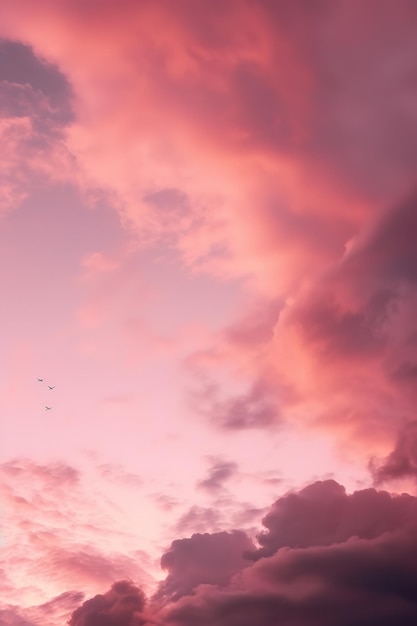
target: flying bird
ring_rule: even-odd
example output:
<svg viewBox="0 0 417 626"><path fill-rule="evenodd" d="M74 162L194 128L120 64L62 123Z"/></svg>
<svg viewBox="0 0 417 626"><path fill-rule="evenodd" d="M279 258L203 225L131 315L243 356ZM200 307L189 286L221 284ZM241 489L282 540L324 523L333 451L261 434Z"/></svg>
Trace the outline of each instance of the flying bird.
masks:
<svg viewBox="0 0 417 626"><path fill-rule="evenodd" d="M48 387L51 391L52 390L56 387L54 386L52 386L48 385Z"/></svg>
<svg viewBox="0 0 417 626"><path fill-rule="evenodd" d="M42 378L38 378L36 379L40 382L43 382L43 379Z"/></svg>
<svg viewBox="0 0 417 626"><path fill-rule="evenodd" d="M45 410L51 410L52 408L53 407L45 406Z"/></svg>

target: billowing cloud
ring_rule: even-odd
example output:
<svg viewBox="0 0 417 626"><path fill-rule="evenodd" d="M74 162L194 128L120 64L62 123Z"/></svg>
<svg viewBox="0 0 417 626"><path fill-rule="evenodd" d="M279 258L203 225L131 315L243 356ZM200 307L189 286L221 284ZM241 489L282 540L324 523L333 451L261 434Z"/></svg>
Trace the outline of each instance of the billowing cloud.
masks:
<svg viewBox="0 0 417 626"><path fill-rule="evenodd" d="M190 371L195 372L200 389L192 395L192 406L209 416L213 424L228 428L271 428L291 420L340 435L344 448L349 440L364 456L385 454L396 437L415 416L415 375L417 327L414 314L417 304L416 266L417 262L415 241L417 236L416 200L414 195L377 217L351 241L339 259L275 312L275 323L270 338L262 334L258 338L239 321L217 337L216 347L196 354L189 360ZM217 369L224 380L226 367L232 380L252 381L250 391L227 399L222 395L227 386L213 380ZM390 460L390 468L400 474L400 459L405 453L404 442ZM406 468L412 461L410 457L402 462L404 476L414 473ZM247 331L248 342L242 339Z"/></svg>
<svg viewBox="0 0 417 626"><path fill-rule="evenodd" d="M276 325L274 345L271 357L273 366L289 384L293 383L297 395L304 401L310 399L312 412L314 403L322 405L318 419L357 436L366 436L378 424L382 440L400 428L405 420L413 420L415 389L412 383L412 364L416 356L415 337L417 330L413 313L417 300L415 269L417 261L414 242L417 231L415 215L415 199L413 198L387 214L352 244L344 258L283 312ZM279 351L284 351L285 357L281 362ZM373 437L378 439L378 433L373 432Z"/></svg>
<svg viewBox="0 0 417 626"><path fill-rule="evenodd" d="M261 547L253 558L272 555L282 548L306 548L316 546L329 546L336 543L343 543L352 538L367 539L371 540L385 533L401 530L405 524L412 526L417 516L417 501L415 497L405 494L394 497L387 492L370 489L358 491L348 495L343 487L333 479L309 485L297 493L290 493L278 499L262 521L267 530L257 537Z"/></svg>
<svg viewBox="0 0 417 626"><path fill-rule="evenodd" d="M304 550L284 550L267 559L263 559L236 578L227 590L222 591L212 587L201 587L193 598L184 598L167 610L161 623L168 626L190 626L197 623L205 626L215 623L221 626L249 626L255 623L264 626L272 626L278 623L296 623L302 626L332 626L336 621L343 626L351 626L360 623L370 626L391 625L400 622L409 626L414 623L417 615L414 580L416 571L412 554L416 547L415 533L392 535L370 541L355 539L348 543L318 548L308 548Z"/></svg>
<svg viewBox="0 0 417 626"><path fill-rule="evenodd" d="M95 390L111 384L100 411L91 390L79 390L88 421L80 426L80 438L71 418L61 424L75 429L68 440L76 446L85 436L107 449L99 480L113 486L113 499L124 498L114 484L130 486L126 497L133 513L126 520L116 506L91 505L78 472L66 463L43 465L26 459L5 463L0 468L9 525L5 560L13 574L1 583L6 592L40 567L47 590L34 585L24 591L31 604L39 593L40 602L61 592L53 586L80 580L89 596L118 579L146 577L128 549L140 513L131 493L138 485L135 471L124 470L113 456L116 438L143 481L159 473L151 488L169 508L176 483L191 483L175 494L177 528L201 534L176 541L161 559L169 574L159 589L165 604L154 619L167 626L297 623L297 626L416 623L414 498L368 490L347 494L337 482L314 483L299 492L282 496L265 516L258 549L240 533L217 532L224 519L250 518L264 503L243 493L244 508L227 498L209 503L199 500L218 496L238 465L240 475L250 468L253 449L241 436L256 428L266 437L282 433L293 424L304 433L310 428L343 443L343 453L357 452L366 468L369 456L385 459L370 466L376 484L415 475L415 418L417 349L416 163L417 158L417 9L414 0L233 0L196 3L194 0L17 1L0 4L0 210L10 211L40 188L48 192L65 183L48 202L65 199L69 220L58 226L29 228L17 260L25 269L33 263L29 243L58 256L68 268L76 255L70 235L82 231L72 207L75 190L99 199L118 219L129 242L117 256L109 241L102 252L98 239L79 251L76 266L84 270L77 284L85 305L77 306L79 324L36 330L21 302L39 302L39 317L42 323L58 315L48 296L77 282L55 269L55 283L48 283L46 271L27 289L29 281L18 283L27 299L15 299L7 329L16 324L14 337L22 339L22 326L12 318L18 308L27 325L27 338L37 333L39 354L68 355L70 342L95 356ZM228 308L227 286L241 295L240 317L211 337L189 307L192 288L180 290L179 272L166 272L162 280L155 257L168 250L169 260L197 275L201 271L226 288L207 300L207 319ZM73 625L134 625L145 618L143 596L129 581L88 602L73 617ZM239 438L238 460L216 461L203 481L187 469L208 453L221 457L213 437ZM182 414L177 368L179 357L193 368L201 387ZM154 290L176 291L176 298L159 299L153 291L145 307L138 286L142 268ZM61 367L81 372L79 381L90 368L77 357ZM156 336L168 364L160 368L155 347L145 338ZM278 454L271 457L271 470L284 477ZM165 494L159 480L166 485L175 466L179 473ZM153 318L176 339L153 330ZM117 357L125 343L129 367ZM12 605L3 609L19 620L20 612ZM173 347L183 325L187 339ZM146 528L154 526L151 508L147 509ZM136 352L145 364L139 373L135 367ZM104 361L113 375L101 376ZM123 385L112 387L118 375Z"/></svg>
<svg viewBox="0 0 417 626"><path fill-rule="evenodd" d="M417 498L408 495L392 496L386 492L369 489L347 494L342 486L334 481L312 483L301 491L284 495L273 506L263 521L268 530L260 536L261 548L254 554L252 544L242 532L195 535L189 539L174 541L169 551L163 555L161 564L170 573L149 605L148 620L166 626L182 626L218 624L222 626L252 625L269 626L279 623L306 626L332 626L336 620L343 626L352 626L359 623L369 626L391 625L399 622L411 626L417 618L415 591L417 536L415 530L417 515Z"/></svg>
<svg viewBox="0 0 417 626"><path fill-rule="evenodd" d="M192 2L139 4L126 0L117 7L109 1L99 13L91 3L31 4L22 0L3 16L2 35L30 41L35 54L57 67L73 90L72 119L66 118L65 144L76 159L80 186L107 189L107 198L125 224L137 234L170 242L190 266L219 276L243 278L275 304L275 328L265 369L256 357L253 372L243 391L225 396L212 386L206 392L210 413L226 428L269 427L282 418L283 390L303 396L303 405L285 415L304 414L363 436L382 420L393 431L394 416L409 410L392 386L395 379L408 395L412 394L414 355L412 346L396 349L392 343L405 344L405 337L392 336L414 305L412 234L415 228L412 205L398 204L415 184L417 90L411 78L415 69L414 4L408 0L397 3L319 2L314 12L301 0L287 7L268 2L230 2L227 7L196 9ZM268 314L259 327L230 330L228 340L253 354L253 342L263 342L271 321ZM381 218L388 205L396 208L388 218ZM360 407L350 406L352 396L361 397ZM375 232L366 240L366 230L376 222ZM342 256L349 240L350 253ZM393 375L385 377L388 363ZM23 8L28 20L19 19Z"/></svg>
<svg viewBox="0 0 417 626"><path fill-rule="evenodd" d="M146 623L142 616L145 603L145 598L143 592L130 581L120 581L113 584L111 588L107 593L97 595L93 598L87 601L80 607L74 611L69 622L69 626L94 626L100 623L106 624L106 626L140 626Z"/></svg>
<svg viewBox="0 0 417 626"><path fill-rule="evenodd" d="M184 595L191 594L195 588L202 584L211 584L223 587L227 585L233 575L248 565L248 561L244 557L244 553L254 549L254 545L244 532L240 531L212 533L194 534L190 538L175 540L168 551L164 553L161 559L161 567L168 572L166 579L161 583L155 597L159 601L177 600Z"/></svg>
<svg viewBox="0 0 417 626"><path fill-rule="evenodd" d="M405 425L399 432L397 441L395 446L391 453L383 460L371 459L370 468L373 474L376 485L405 477L411 477L415 479L417 476L417 424L415 421Z"/></svg>

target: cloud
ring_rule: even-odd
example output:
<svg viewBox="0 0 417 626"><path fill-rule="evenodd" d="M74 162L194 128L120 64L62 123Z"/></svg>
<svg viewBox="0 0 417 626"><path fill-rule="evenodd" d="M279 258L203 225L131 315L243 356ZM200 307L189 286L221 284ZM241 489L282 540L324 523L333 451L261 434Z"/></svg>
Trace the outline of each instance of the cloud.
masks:
<svg viewBox="0 0 417 626"><path fill-rule="evenodd" d="M280 411L275 393L264 380L260 379L251 385L249 390L229 397L225 396L220 384L204 381L194 390L189 395L190 406L193 410L209 418L214 425L229 430L240 430L256 428L269 428L279 423Z"/></svg>
<svg viewBox="0 0 417 626"><path fill-rule="evenodd" d="M320 2L314 11L302 2L286 8L268 1L229 3L227 7L207 6L197 12L192 2L184 0L173 8L168 1L153 5L125 0L120 7L109 1L98 15L91 0L82 4L34 4L21 0L1 16L3 35L30 42L37 55L56 65L74 90L73 115L67 143L85 177L83 184L107 189L122 220L136 231L174 240L185 260L223 275L252 276L256 284L267 287L275 298L284 288L296 289L306 274L324 268L369 216L380 211L380 203L394 202L415 181L414 166L417 150L414 131L417 91L413 80L416 44L412 27L416 7L408 0L393 4ZM354 35L355 49L349 45Z"/></svg>
<svg viewBox="0 0 417 626"><path fill-rule="evenodd" d="M53 489L58 489L62 486L76 486L79 482L80 476L80 472L72 466L59 462L51 463L47 465L43 465L26 458L18 458L5 462L0 465L0 471L2 475L12 478L16 481L29 482L32 480L36 480L42 488Z"/></svg>
<svg viewBox="0 0 417 626"><path fill-rule="evenodd" d="M139 626L146 623L142 616L145 603L145 598L143 592L131 582L126 580L114 583L109 591L104 594L100 594L91 599L86 601L83 605L74 611L69 622L69 626L94 626L100 623L106 624L106 626Z"/></svg>
<svg viewBox="0 0 417 626"><path fill-rule="evenodd" d="M296 295L281 305L274 303L264 317L273 331L253 332L253 326L238 320L213 339L213 347L208 346L190 357L187 363L190 372L197 381L196 390L190 393L191 406L216 424L228 428L271 428L293 421L305 426L321 429L339 438L345 449L347 440L363 455L378 455L390 445L404 422L413 420L416 395L414 380L417 329L414 312L417 305L417 290L415 270L417 263L415 240L417 235L416 196L412 196L376 217L363 228L337 260L303 286ZM227 398L225 388L246 387L248 391Z"/></svg>
<svg viewBox="0 0 417 626"><path fill-rule="evenodd" d="M389 455L383 460L371 459L370 466L376 486L392 480L407 477L417 478L417 422L413 421L400 429L395 447Z"/></svg>
<svg viewBox="0 0 417 626"><path fill-rule="evenodd" d="M417 263L414 241L417 231L415 215L416 200L414 196L407 201L393 208L355 241L344 258L292 304L281 316L275 328L275 348L272 353L279 369L300 396L324 404L324 397L328 408L328 425L352 426L357 436L363 435L376 424L385 425L378 430L383 434L394 430L400 419L413 419L415 394L412 384L412 364L415 357L417 328L413 314L417 297L415 267ZM277 359L279 349L284 350L289 358L281 364ZM399 374L410 371L410 376Z"/></svg>
<svg viewBox="0 0 417 626"><path fill-rule="evenodd" d="M126 471L122 464L109 463L104 464L100 464L97 468L101 476L107 480L121 484L129 487L136 488L143 486L143 481L137 474Z"/></svg>
<svg viewBox="0 0 417 626"><path fill-rule="evenodd" d="M4 626L37 626L36 622L30 621L23 616L18 608L11 607L9 608L4 608L0 609L0 619L2 620L0 623L4 624Z"/></svg>
<svg viewBox="0 0 417 626"><path fill-rule="evenodd" d="M394 536L372 541L354 540L346 544L301 550L282 551L267 559L263 559L235 579L229 589L221 591L211 587L200 587L196 596L184 598L168 609L161 623L167 626L189 626L196 623L204 625L215 623L221 626L248 626L253 623L269 626L279 623L296 623L302 626L331 626L335 620L343 626L365 623L370 626L391 625L398 621L409 626L414 623L417 613L414 595L415 564L409 550L415 549L415 536Z"/></svg>
<svg viewBox="0 0 417 626"><path fill-rule="evenodd" d="M15 207L32 191L48 181L61 182L68 181L72 174L73 160L65 144L64 130L72 119L71 100L71 90L67 81L57 68L43 60L36 57L31 48L20 43L0 39L0 92L1 96L0 117L0 133L2 144L0 185L2 192L0 210L5 211Z"/></svg>
<svg viewBox="0 0 417 626"><path fill-rule="evenodd" d="M43 600L47 603L73 587L75 581L77 587L82 586L86 593L92 593L120 578L133 577L146 586L152 578L141 565L135 550L130 551L128 546L121 555L121 546L135 542L124 524L123 517L115 506L110 506L97 484L93 491L86 489L84 473L74 467L64 463L55 462L44 464L22 458L17 458L0 464L0 491L4 505L2 512L2 529L4 536L2 548L2 557L8 578L0 577L1 595L11 603L22 602L22 615L30 620L36 615L35 602ZM34 582L22 591L22 580ZM119 480L121 467L111 467ZM62 601L59 606L62 613L68 612ZM54 626L54 616L49 623Z"/></svg>
<svg viewBox="0 0 417 626"><path fill-rule="evenodd" d="M37 57L32 48L19 42L2 39L0 43L0 54L4 61L1 65L0 74L0 80L9 85L31 86L33 93L40 93L46 98L49 105L49 115L64 125L68 123L74 118L72 107L73 92L70 85L58 67L53 65L44 59ZM25 107L25 102L17 100L13 104L13 113L19 110L21 106ZM11 107L13 101L3 101L2 105Z"/></svg>
<svg viewBox="0 0 417 626"><path fill-rule="evenodd" d="M386 492L369 489L358 491L348 495L342 485L331 479L310 484L300 491L287 494L278 499L262 521L267 530L257 536L261 548L252 557L256 559L274 554L281 548L304 548L316 546L329 546L336 543L343 543L352 538L367 539L371 540L386 533L401 530L405 524L412 524L417 515L417 501L415 497L405 494L395 497Z"/></svg>
<svg viewBox="0 0 417 626"><path fill-rule="evenodd" d="M389 447L406 420L413 420L416 395L416 201L398 202L415 187L416 139L416 6L413 0L353 2L257 2L206 3L204 8L189 0L172 3L103 2L99 12L93 0L81 3L18 0L0 9L2 35L30 43L31 49L8 43L8 67L14 71L2 79L2 196L5 211L19 203L34 187L68 178L85 190L99 187L126 227L142 238L169 242L193 270L205 270L222 279L240 278L251 293L260 294L264 316L231 326L222 338L223 351L209 350L209 383L197 399L198 411L225 429L271 428L287 420L337 433L345 448L360 444L364 456ZM346 497L340 488L328 483L277 504L266 518L268 532L260 537L265 556L246 569L232 589L197 589L195 597L182 599L164 614L169 623L275 623L282 620L325 624L331 609L346 623L361 623L372 609L382 625L395 614L404 625L415 616L408 595L393 583L393 598L379 597L376 587L361 590L361 574L349 560L353 552L372 581L392 567L406 581L410 565L398 563L404 543L412 553L414 537L397 537L389 524L381 536L366 503L381 507L387 520L401 520L401 506L373 491L361 496L366 529L356 519L358 496ZM41 485L40 493L8 484L3 491L17 512L18 528L30 528L31 542L55 541L69 532L72 510L91 510L74 496L78 483L68 474L48 468L45 483L36 467L27 467ZM413 471L414 454L400 434L397 445L376 472L377 481ZM285 525L292 517L291 501L312 516L312 527ZM111 268L103 255L85 259L90 277ZM219 382L229 358L235 379L227 392ZM77 517L73 526L98 533L97 522ZM229 469L216 467L206 483L214 488ZM332 527L320 512L327 506L340 526ZM207 510L193 509L189 516L210 521ZM4 470L5 475L21 480L18 466ZM90 577L95 560L88 552L85 569ZM291 592L282 572L294 572ZM352 515L343 527L340 509Z"/></svg>
<svg viewBox="0 0 417 626"><path fill-rule="evenodd" d="M63 623L66 618L77 608L84 597L83 592L71 591L67 591L42 604L24 609L16 606L2 604L0 611L0 624L10 626L37 626L41 624L44 626L53 626L57 623Z"/></svg>
<svg viewBox="0 0 417 626"><path fill-rule="evenodd" d="M213 460L213 463L208 473L209 474L207 478L199 481L197 486L210 492L215 492L221 490L223 487L223 483L233 476L236 472L238 467L236 463L219 460Z"/></svg>
<svg viewBox="0 0 417 626"><path fill-rule="evenodd" d="M417 617L415 591L417 535L415 529L417 518L417 498L409 495L394 496L382 491L367 489L347 494L343 486L331 480L312 484L298 492L289 493L278 499L264 519L267 531L259 536L261 546L257 551L245 533L236 531L232 533L196 534L188 539L176 540L162 557L161 564L169 574L147 606L148 624L157 623L163 626L184 626L217 624L221 626L272 626L278 623L306 626L332 626L336 621L342 626L365 624L369 626L389 626L400 621L407 626L414 624ZM91 612L97 614L104 603L102 595L98 601L87 601L79 611L84 614L91 602Z"/></svg>
<svg viewBox="0 0 417 626"><path fill-rule="evenodd" d="M164 553L161 559L161 567L168 572L167 578L160 584L154 598L159 601L177 600L184 595L190 595L198 585L205 584L217 585L223 587L227 585L233 575L248 565L248 561L243 557L244 553L254 549L254 545L245 533L241 531L195 534L190 538L175 540L168 551Z"/></svg>
<svg viewBox="0 0 417 626"><path fill-rule="evenodd" d="M175 525L175 531L182 534L186 532L196 532L203 533L208 531L213 532L219 530L223 527L224 517L220 511L212 507L205 507L194 505L180 517Z"/></svg>
<svg viewBox="0 0 417 626"><path fill-rule="evenodd" d="M42 575L44 580L52 578L62 584L69 580L76 580L78 586L83 581L88 584L92 584L96 587L109 584L113 581L125 576L138 578L143 574L147 578L145 572L131 556L127 556L113 552L106 554L89 545L79 545L74 541L69 548L62 546L53 547L48 552L48 562L40 565L36 568L38 575Z"/></svg>
<svg viewBox="0 0 417 626"><path fill-rule="evenodd" d="M311 485L297 494L285 496L278 500L265 520L270 528L269 540L275 530L275 542L271 541L268 552L260 550L257 561L253 566L245 568L233 578L226 588L220 589L213 585L201 585L192 596L185 597L167 607L161 620L164 625L186 626L197 623L204 625L214 623L224 626L259 624L266 626L278 623L297 623L301 626L332 625L335 619L344 626L365 622L370 626L383 624L390 625L401 619L401 623L412 624L417 614L414 591L415 564L412 556L417 540L414 528L417 514L416 499L411 496L394 497L384 492L366 489L347 496L342 486L332 481Z"/></svg>
<svg viewBox="0 0 417 626"><path fill-rule="evenodd" d="M65 623L68 618L84 599L84 593L77 591L67 591L38 606L30 607L23 612L31 621L32 619L34 624L41 624L44 626L52 626L56 623Z"/></svg>

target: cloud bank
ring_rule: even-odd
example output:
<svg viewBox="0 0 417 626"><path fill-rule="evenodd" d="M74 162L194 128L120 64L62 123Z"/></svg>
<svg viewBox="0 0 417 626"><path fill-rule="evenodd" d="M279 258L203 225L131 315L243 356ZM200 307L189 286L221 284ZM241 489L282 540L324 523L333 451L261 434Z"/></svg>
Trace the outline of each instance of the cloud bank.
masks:
<svg viewBox="0 0 417 626"><path fill-rule="evenodd" d="M155 624L170 626L189 626L193 624L226 626L249 625L271 626L278 623L305 626L331 626L336 623L346 626L358 624L391 626L396 623L413 625L417 617L415 582L417 571L414 555L417 548L417 498L406 494L395 496L383 491L367 489L348 494L340 484L330 480L312 484L300 491L287 494L277 500L263 521L266 529L259 537L260 548L256 549L242 532L195 535L188 539L176 540L162 558L161 564L169 573L159 590L145 606L143 596L128 582L119 582L109 593L90 599L74 612L69 623L73 626L105 623L114 626L133 626L137 624Z"/></svg>

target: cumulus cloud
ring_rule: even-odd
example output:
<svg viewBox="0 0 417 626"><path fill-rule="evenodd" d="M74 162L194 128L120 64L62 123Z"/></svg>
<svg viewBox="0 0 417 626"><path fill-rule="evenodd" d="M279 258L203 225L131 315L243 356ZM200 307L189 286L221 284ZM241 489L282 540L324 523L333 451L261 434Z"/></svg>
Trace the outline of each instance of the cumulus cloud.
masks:
<svg viewBox="0 0 417 626"><path fill-rule="evenodd" d="M243 531L234 531L232 532L220 532L212 534L193 534L190 538L175 540L168 551L164 553L161 559L161 567L168 572L167 578L160 585L154 599L160 601L177 600L184 595L190 595L196 587L202 584L210 584L225 587L233 575L248 565L248 561L243 557L244 553L254 549L254 544Z"/></svg>
<svg viewBox="0 0 417 626"><path fill-rule="evenodd" d="M161 564L169 573L148 605L147 620L166 626L184 626L217 624L221 626L272 626L278 623L306 626L332 626L336 622L344 626L364 623L368 626L391 626L394 622L412 626L417 618L415 591L417 535L415 529L417 518L417 498L409 495L394 496L382 491L367 489L347 494L343 486L332 480L312 484L298 492L288 493L277 500L263 520L267 530L258 537L261 546L258 550L243 532L194 535L188 539L176 540L162 557ZM91 604L91 614L98 614L104 602L102 595L98 600L87 601L78 611L83 615ZM71 626L78 624L73 615ZM117 625L135 623L120 621Z"/></svg>
<svg viewBox="0 0 417 626"><path fill-rule="evenodd" d="M87 601L80 607L74 611L69 622L69 626L94 626L101 623L107 626L141 626L147 622L143 617L143 612L145 604L145 598L143 592L130 581L120 581L113 584L110 590L104 594L99 594Z"/></svg>
<svg viewBox="0 0 417 626"><path fill-rule="evenodd" d="M253 556L254 559L272 555L282 548L304 548L316 546L323 546L346 542L351 538L372 539L385 533L400 530L406 524L412 526L417 516L417 501L415 497L405 494L394 497L387 492L370 489L356 491L352 494L347 494L343 486L333 480L315 482L298 492L292 492L278 499L262 521L267 530L257 536L261 547Z"/></svg>
<svg viewBox="0 0 417 626"><path fill-rule="evenodd" d="M416 549L416 537L412 535L390 536L372 541L354 540L346 544L301 550L282 551L267 559L260 560L253 568L247 569L223 592L211 587L201 587L194 597L184 598L166 612L161 623L172 626L190 626L195 623L206 625L215 623L221 626L248 626L255 623L264 626L272 626L278 623L296 623L302 626L332 626L336 621L343 626L352 626L359 623L375 626L383 624L389 626L399 621L410 626L414 623L417 613L414 582L416 572L414 560L410 552Z"/></svg>

